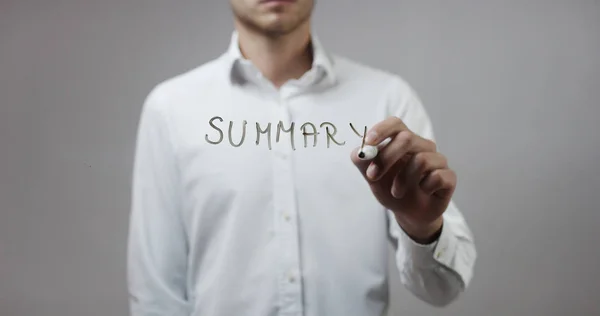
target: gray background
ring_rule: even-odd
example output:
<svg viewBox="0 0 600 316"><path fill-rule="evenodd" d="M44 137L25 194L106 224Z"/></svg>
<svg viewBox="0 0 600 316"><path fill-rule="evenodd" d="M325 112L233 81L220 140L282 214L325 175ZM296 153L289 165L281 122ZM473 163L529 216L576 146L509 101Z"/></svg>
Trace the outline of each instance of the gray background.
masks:
<svg viewBox="0 0 600 316"><path fill-rule="evenodd" d="M600 184L600 129L596 122L600 114L600 2L592 0L509 0L347 1L318 1L314 24L327 48L356 60L400 74L417 89L433 119L440 146L460 176L456 197L476 236L479 258L471 288L459 301L444 310L429 307L412 296L393 279L391 292L399 298L391 303L392 315L600 315L600 265L598 191ZM127 315L125 261L130 181L136 125L143 98L156 83L212 59L226 49L232 27L227 1L178 0L163 1L135 0L0 0L0 316L86 316Z"/></svg>

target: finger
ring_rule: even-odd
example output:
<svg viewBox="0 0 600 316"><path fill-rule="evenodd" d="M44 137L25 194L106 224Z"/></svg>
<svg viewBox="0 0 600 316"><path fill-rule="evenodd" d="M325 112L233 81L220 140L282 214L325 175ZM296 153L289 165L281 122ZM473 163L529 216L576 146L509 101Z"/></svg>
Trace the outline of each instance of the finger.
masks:
<svg viewBox="0 0 600 316"><path fill-rule="evenodd" d="M404 156L400 161L404 162L399 169L394 177L391 188L391 195L397 199L401 199L406 193L408 189L406 185L406 181L405 181L408 162L411 160L412 156L410 154Z"/></svg>
<svg viewBox="0 0 600 316"><path fill-rule="evenodd" d="M410 130L399 117L392 116L376 124L369 130L365 139L365 143L368 145L374 145L378 144L384 140L389 137L394 137L401 132L406 131L411 132ZM430 148L433 146L434 149L430 151L435 151L435 143L428 141Z"/></svg>
<svg viewBox="0 0 600 316"><path fill-rule="evenodd" d="M409 159L402 157L395 165L390 168L391 169L376 181L371 180L367 178L367 180L370 185L371 189L375 195L386 199L386 200L390 198L390 195L393 199L395 193L402 195L402 188L393 188L394 181L398 174L402 174L407 164ZM376 162L374 161L371 165L372 165ZM394 191L397 190L398 192Z"/></svg>
<svg viewBox="0 0 600 316"><path fill-rule="evenodd" d="M405 130L394 136L389 144L381 150L378 154L382 165L377 165L378 173L371 179L376 180L385 173L400 159L409 153L427 152L436 151L435 143L419 136L407 130Z"/></svg>
<svg viewBox="0 0 600 316"><path fill-rule="evenodd" d="M457 182L457 178L455 172L450 169L437 169L427 175L423 180L420 185L420 186L424 193L438 197L444 199L451 197L456 187Z"/></svg>
<svg viewBox="0 0 600 316"><path fill-rule="evenodd" d="M447 159L441 153L435 152L421 152L413 155L407 166L407 169L405 175L405 180L408 186L417 186L428 174L437 169L448 169Z"/></svg>
<svg viewBox="0 0 600 316"><path fill-rule="evenodd" d="M382 165L378 154L381 150L383 148L389 144L392 138L387 138L382 141L379 145L375 146L368 146L376 148L375 157L367 159L363 157L359 156L359 151L360 153L362 147L358 147L354 149L351 153L351 160L367 180L372 180L367 175L367 170L370 165L375 165L375 167Z"/></svg>
<svg viewBox="0 0 600 316"><path fill-rule="evenodd" d="M359 170L361 174L366 177L366 171L370 164L371 164L372 160L363 160L359 158L358 153L360 149L360 147L356 147L351 153L351 159L352 161Z"/></svg>
<svg viewBox="0 0 600 316"><path fill-rule="evenodd" d="M365 143L369 145L375 145L383 140L388 137L392 137L404 130L409 130L400 118L392 116L376 124L369 130L365 139Z"/></svg>
<svg viewBox="0 0 600 316"><path fill-rule="evenodd" d="M355 148L351 154L351 158L353 162L365 179L370 186L373 192L377 195L386 196L390 196L390 189L393 183L396 174L405 167L408 162L408 159L400 159L394 167L392 167L390 171L382 177L377 180L372 180L368 175L369 171L369 167L380 165L379 157L375 157L374 159L370 160L363 160L357 157L357 154L360 148Z"/></svg>

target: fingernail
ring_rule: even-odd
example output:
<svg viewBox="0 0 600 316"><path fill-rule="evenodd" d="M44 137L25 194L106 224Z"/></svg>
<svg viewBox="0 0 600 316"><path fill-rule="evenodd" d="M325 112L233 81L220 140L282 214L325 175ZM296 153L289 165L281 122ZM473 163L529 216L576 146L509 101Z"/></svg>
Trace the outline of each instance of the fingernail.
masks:
<svg viewBox="0 0 600 316"><path fill-rule="evenodd" d="M377 137L377 133L374 131L370 131L367 135L365 139L365 142L372 144L376 141Z"/></svg>
<svg viewBox="0 0 600 316"><path fill-rule="evenodd" d="M367 176L372 179L374 179L377 175L378 168L377 165L373 164L372 164L368 167L367 172Z"/></svg>
<svg viewBox="0 0 600 316"><path fill-rule="evenodd" d="M394 198L398 198L398 193L399 195L398 188L397 190L394 186L391 191L391 193Z"/></svg>
<svg viewBox="0 0 600 316"><path fill-rule="evenodd" d="M391 193L394 198L398 199L402 198L402 197L404 193L402 189L398 189L400 188L394 186Z"/></svg>

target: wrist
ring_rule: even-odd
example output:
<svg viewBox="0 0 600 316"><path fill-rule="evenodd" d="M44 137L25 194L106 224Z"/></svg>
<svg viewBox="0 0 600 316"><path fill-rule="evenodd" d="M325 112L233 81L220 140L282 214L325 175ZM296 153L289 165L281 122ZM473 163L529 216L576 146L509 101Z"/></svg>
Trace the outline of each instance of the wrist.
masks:
<svg viewBox="0 0 600 316"><path fill-rule="evenodd" d="M402 229L411 239L417 243L422 244L430 244L436 241L439 237L441 233L443 225L443 217L441 216L431 222L427 223L414 223L401 216L402 215L395 214L396 219L399 225Z"/></svg>

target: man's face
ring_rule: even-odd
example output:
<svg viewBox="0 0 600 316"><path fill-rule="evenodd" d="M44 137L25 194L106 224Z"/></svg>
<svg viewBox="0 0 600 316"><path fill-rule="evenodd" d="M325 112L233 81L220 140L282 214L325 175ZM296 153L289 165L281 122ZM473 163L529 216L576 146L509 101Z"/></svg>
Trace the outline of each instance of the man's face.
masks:
<svg viewBox="0 0 600 316"><path fill-rule="evenodd" d="M244 25L254 30L270 36L279 36L287 34L293 31L309 19L314 5L314 0L229 0L236 19Z"/></svg>

